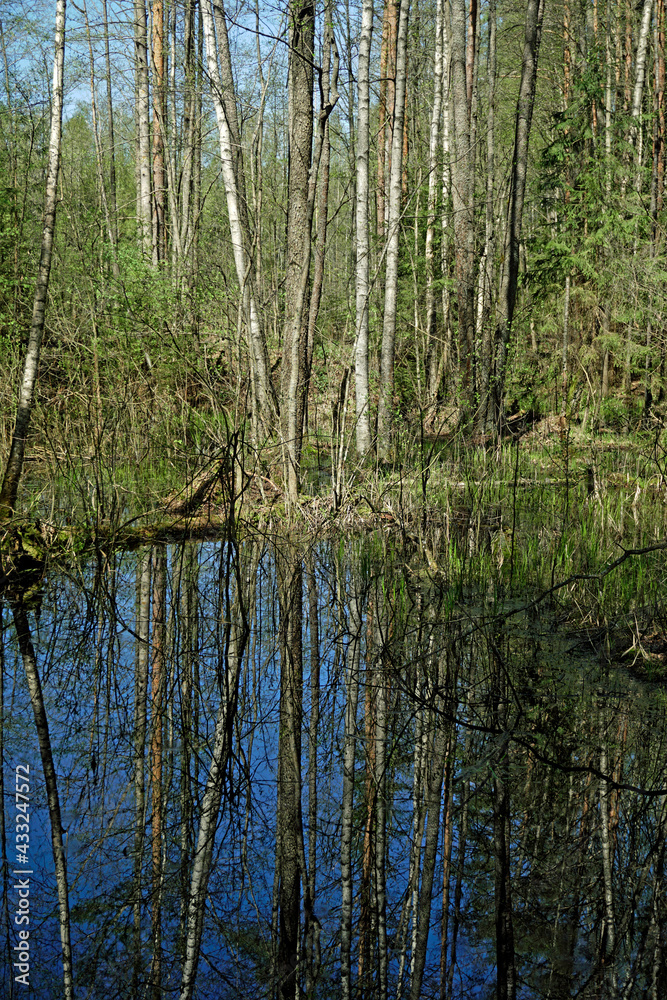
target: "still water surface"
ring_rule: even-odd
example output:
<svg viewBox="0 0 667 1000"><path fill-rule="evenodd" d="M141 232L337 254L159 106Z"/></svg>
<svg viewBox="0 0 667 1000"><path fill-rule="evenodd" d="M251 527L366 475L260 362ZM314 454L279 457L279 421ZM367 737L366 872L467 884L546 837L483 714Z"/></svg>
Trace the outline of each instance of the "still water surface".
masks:
<svg viewBox="0 0 667 1000"><path fill-rule="evenodd" d="M465 998L666 997L667 993L667 904L664 875L667 822L667 703L664 687L640 682L608 662L594 643L556 626L554 610L506 615L483 597L463 602L447 585L374 542L301 547L261 540L173 545L100 558L77 573L52 572L26 607L41 682L62 817L76 997L191 996L202 998L295 996ZM57 895L42 757L14 624L16 608L7 600L3 609L3 690L4 858L1 944L3 996L63 996ZM15 774L21 764L30 767L29 924L18 924ZM14 950L21 927L29 928L29 995L15 979Z"/></svg>

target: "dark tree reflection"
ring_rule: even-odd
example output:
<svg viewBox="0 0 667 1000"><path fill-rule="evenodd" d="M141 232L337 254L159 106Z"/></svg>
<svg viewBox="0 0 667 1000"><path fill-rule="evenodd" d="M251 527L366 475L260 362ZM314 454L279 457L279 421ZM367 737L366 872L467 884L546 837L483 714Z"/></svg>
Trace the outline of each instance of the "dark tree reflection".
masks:
<svg viewBox="0 0 667 1000"><path fill-rule="evenodd" d="M411 571L384 538L361 543L275 546L267 539L174 545L101 559L75 579L54 571L44 584L39 617L18 598L3 619L4 858L12 860L13 766L26 760L35 776L30 842L37 886L31 983L36 998L55 996L69 976L63 933L70 935L74 994L115 997L382 998L659 998L667 995L667 906L664 889L667 824L667 698L663 687L640 682L596 656L577 653L549 617L491 615L481 598L459 604L445 585ZM5 957L15 942L11 880L4 866L2 936ZM57 798L62 862L52 839Z"/></svg>

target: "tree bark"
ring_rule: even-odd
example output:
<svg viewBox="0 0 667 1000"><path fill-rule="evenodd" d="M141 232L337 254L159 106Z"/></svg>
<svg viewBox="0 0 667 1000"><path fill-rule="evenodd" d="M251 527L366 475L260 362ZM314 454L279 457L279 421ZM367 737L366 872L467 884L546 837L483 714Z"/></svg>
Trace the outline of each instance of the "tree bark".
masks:
<svg viewBox="0 0 667 1000"><path fill-rule="evenodd" d="M482 435L486 432L493 347L493 339L490 313L494 250L494 207L495 151L494 130L495 122L496 56L496 0L489 0L488 15L488 46L487 69L488 93L487 134L486 195L485 244L479 269L476 336L479 349L477 358L479 407L476 419L477 431Z"/></svg>
<svg viewBox="0 0 667 1000"><path fill-rule="evenodd" d="M434 94L430 128L427 221L424 256L426 271L426 344L425 373L428 407L432 410L435 405L438 389L437 366L437 312L434 286L435 278L435 233L437 217L438 183L438 160L440 144L440 126L442 115L445 80L449 70L449 43L445 12L445 0L437 0L436 13L436 30L434 65ZM447 210L447 205L442 204L443 215Z"/></svg>
<svg viewBox="0 0 667 1000"><path fill-rule="evenodd" d="M152 233L151 176L150 149L148 45L147 32L147 17L145 0L134 0L135 93L136 167L137 191L137 227L139 248L145 260L152 261L153 241Z"/></svg>
<svg viewBox="0 0 667 1000"><path fill-rule="evenodd" d="M285 319L284 323L281 413L284 451L285 477L290 499L296 500L299 491L301 455L307 383L306 364L307 353L309 282L312 245L312 231L319 167L327 133L328 118L338 99L337 85L338 59L331 21L325 23L325 32L328 36L325 49L334 48L334 63L329 93L324 90L324 72L318 71L321 99L314 152L312 148L313 128L313 73L312 52L314 41L314 6L310 3L295 10L290 29L291 35L289 81L289 149L287 261Z"/></svg>
<svg viewBox="0 0 667 1000"><path fill-rule="evenodd" d="M475 154L470 135L470 106L468 100L468 64L466 40L466 17L465 0L451 0L451 83L450 88L454 125L454 154L451 165L454 226L454 245L459 323L459 354L462 370L463 400L473 383L475 290L474 285L474 176ZM463 402L463 414L468 407Z"/></svg>
<svg viewBox="0 0 667 1000"><path fill-rule="evenodd" d="M281 382L281 411L286 462L285 476L290 496L295 500L298 493L300 467L301 429L298 425L299 398L304 377L303 315L307 304L312 232L312 218L309 214L309 183L312 159L313 129L313 81L315 7L311 0L302 3L293 0L288 9L289 27L288 108L289 132L289 163L287 229L287 264L285 278L285 309Z"/></svg>
<svg viewBox="0 0 667 1000"><path fill-rule="evenodd" d="M356 167L357 192L356 211L356 254L355 277L356 306L355 376L356 412L356 448L358 455L363 457L371 448L371 433L369 399L369 305L370 281L369 180L370 110L370 86L369 77L373 22L373 0L363 0L358 63L358 111Z"/></svg>
<svg viewBox="0 0 667 1000"><path fill-rule="evenodd" d="M380 368L380 391L378 411L378 456L385 461L389 458L392 444L394 401L394 364L398 298L398 273L402 186L403 133L404 126L407 73L407 47L410 0L401 0L398 23L396 55L396 84L392 136L388 224L385 266L385 291L383 329Z"/></svg>
<svg viewBox="0 0 667 1000"><path fill-rule="evenodd" d="M499 433L504 419L503 400L507 351L516 300L519 266L519 253L528 159L528 151L536 86L538 61L545 0L528 0L520 87L515 118L515 137L504 251L504 261L497 307L494 366L492 371L491 400L492 428Z"/></svg>
<svg viewBox="0 0 667 1000"><path fill-rule="evenodd" d="M278 408L271 377L266 341L262 330L254 292L252 259L247 256L246 247L249 243L243 229L234 153L233 139L222 98L223 86L218 64L211 0L206 0L201 7L208 70L219 133L221 162L237 278L249 333L253 392L253 417L256 434L269 436Z"/></svg>
<svg viewBox="0 0 667 1000"><path fill-rule="evenodd" d="M156 266L166 259L166 237L165 144L163 131L166 117L164 38L164 12L162 0L153 0L152 13L152 62L154 79L153 90L153 127L152 136L153 158L153 182L152 245L153 265Z"/></svg>

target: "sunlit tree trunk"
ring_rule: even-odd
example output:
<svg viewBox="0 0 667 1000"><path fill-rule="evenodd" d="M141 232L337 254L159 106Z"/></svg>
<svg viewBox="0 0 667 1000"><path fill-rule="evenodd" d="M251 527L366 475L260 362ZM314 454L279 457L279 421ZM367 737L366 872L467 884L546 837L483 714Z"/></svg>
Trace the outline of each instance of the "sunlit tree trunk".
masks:
<svg viewBox="0 0 667 1000"><path fill-rule="evenodd" d="M298 425L299 398L304 378L304 310L307 306L312 230L312 219L309 215L309 182L312 159L313 121L313 79L315 8L311 0L304 3L291 2L288 13L289 23L288 110L289 132L289 157L287 235L287 263L285 279L285 310L281 380L281 412L286 463L286 479L291 497L296 498L299 485L301 438L301 429Z"/></svg>
<svg viewBox="0 0 667 1000"><path fill-rule="evenodd" d="M357 200L356 205L356 255L355 276L356 298L355 387L356 399L356 451L362 457L371 448L371 437L369 387L369 304L370 282L369 177L370 155L370 57L373 23L373 0L364 0L362 7L362 16L358 64L358 107L356 169Z"/></svg>
<svg viewBox="0 0 667 1000"><path fill-rule="evenodd" d="M14 513L22 470L34 396L45 321L46 303L48 293L56 219L57 193L61 146L65 36L66 0L56 0L55 36L52 90L52 100L41 248L33 304L32 318L19 395L16 418L10 451L0 492L0 522L10 519Z"/></svg>
<svg viewBox="0 0 667 1000"><path fill-rule="evenodd" d="M445 12L445 0L437 0L436 13L434 71L434 88L433 105L430 124L427 222L424 255L426 270L426 348L425 371L427 394L427 406L434 408L438 390L438 343L436 298L434 285L436 276L435 259L435 237L437 217L438 185L438 169L440 146L440 136L444 91L449 70L449 43ZM442 213L447 212L447 205L442 205Z"/></svg>
<svg viewBox="0 0 667 1000"><path fill-rule="evenodd" d="M208 70L219 133L221 163L226 196L231 238L238 283L249 332L252 369L253 401L253 418L256 434L269 435L277 410L277 402L272 383L266 342L260 321L254 290L252 261L245 250L249 243L243 231L241 201L242 194L238 190L233 139L222 98L223 86L218 60L213 16L211 10L211 0L206 0L201 7Z"/></svg>
<svg viewBox="0 0 667 1000"><path fill-rule="evenodd" d="M175 262L176 279L183 281L186 286L192 288L195 275L194 239L198 223L199 207L195 192L195 177L199 159L199 139L200 125L198 111L199 100L197 63L198 59L196 22L197 12L195 0L187 0L185 11L184 34L184 67L183 136L182 167L179 186L180 202L178 217L171 220L173 225L180 223L179 239L173 243L180 248L180 255Z"/></svg>
<svg viewBox="0 0 667 1000"><path fill-rule="evenodd" d="M396 83L392 137L388 222L385 261L385 288L383 330L380 365L380 390L378 412L378 457L387 460L391 453L394 406L394 364L398 298L398 274L401 213L403 139L407 73L407 47L410 0L401 0L398 24L396 56Z"/></svg>
<svg viewBox="0 0 667 1000"><path fill-rule="evenodd" d="M102 0L106 80L108 127L109 164L109 193L108 197L111 220L112 242L114 247L117 247L118 241L117 183L116 178L116 160L113 92L108 21L107 0Z"/></svg>
<svg viewBox="0 0 667 1000"><path fill-rule="evenodd" d="M165 143L164 130L166 119L165 63L164 48L164 12L162 0L153 0L152 11L152 61L154 81L153 86L153 128L152 132L153 172L152 253L154 266L166 260L166 206Z"/></svg>
<svg viewBox="0 0 667 1000"><path fill-rule="evenodd" d="M494 208L495 152L494 130L495 126L496 48L496 0L490 0L488 8L488 42L487 63L488 107L486 124L487 138L485 239L478 277L478 302L476 326L476 338L480 346L478 354L478 391L479 401L476 422L478 433L484 434L487 428L487 414L489 402L489 390L493 345L493 339L490 313L494 250Z"/></svg>
<svg viewBox="0 0 667 1000"><path fill-rule="evenodd" d="M377 218L376 223L378 240L383 240L385 235L385 227L387 176L392 142L392 127L395 104L395 58L398 18L398 3L394 0L385 0L383 16L383 26L381 46L380 71L379 115L377 180L376 203Z"/></svg>
<svg viewBox="0 0 667 1000"><path fill-rule="evenodd" d="M147 17L145 0L134 0L135 115L136 171L137 224L139 248L146 260L152 261L153 231L151 192L150 133L149 114L149 85Z"/></svg>
<svg viewBox="0 0 667 1000"><path fill-rule="evenodd" d="M332 23L327 20L324 31L328 35L325 51L334 50L334 61L329 92L325 92L321 75L321 102L313 151L313 56L315 7L308 3L290 13L290 52L288 82L289 102L289 161L288 194L286 300L283 333L283 353L281 383L281 419L284 455L285 478L290 499L296 500L299 491L305 398L307 387L306 370L312 230L319 169L326 139L328 118L338 99L337 85L338 59Z"/></svg>
<svg viewBox="0 0 667 1000"><path fill-rule="evenodd" d="M308 401L316 328L324 283L325 257L327 238L331 142L328 111L324 123L320 121L315 153L319 158L317 178L317 233L315 241L311 292L308 311L305 353L303 388L298 400L297 423L302 435L308 428ZM321 90L324 95L324 106L329 107L332 98L331 87L331 69L332 49L334 45L332 0L327 0L323 45L321 79ZM337 74L337 54L334 47L334 74Z"/></svg>
<svg viewBox="0 0 667 1000"><path fill-rule="evenodd" d="M465 0L451 0L451 49L450 90L454 127L454 153L451 164L455 266L459 322L459 355L462 367L463 411L468 409L464 394L472 389L473 379L474 313L474 180L475 152L471 142L470 125L471 109L468 99L468 57L466 41L466 13Z"/></svg>

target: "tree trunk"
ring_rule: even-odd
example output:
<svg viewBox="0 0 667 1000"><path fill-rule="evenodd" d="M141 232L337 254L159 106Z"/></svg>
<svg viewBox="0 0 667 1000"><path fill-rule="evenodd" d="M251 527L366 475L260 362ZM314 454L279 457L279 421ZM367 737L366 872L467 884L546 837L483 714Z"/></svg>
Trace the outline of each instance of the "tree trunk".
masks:
<svg viewBox="0 0 667 1000"><path fill-rule="evenodd" d="M373 0L363 0L358 65L358 112L356 170L357 190L356 213L356 264L355 269L356 313L355 373L356 413L356 451L362 457L371 449L371 433L369 399L369 304L370 286L369 279L370 265L369 195L370 90L369 75L373 22Z"/></svg>
<svg viewBox="0 0 667 1000"><path fill-rule="evenodd" d="M36 384L43 335L56 220L57 192L61 144L63 99L66 0L57 0L56 9L52 98L48 160L45 189L44 216L39 265L34 296L32 317L11 447L0 492L0 523L10 519L14 514L23 464Z"/></svg>
<svg viewBox="0 0 667 1000"><path fill-rule="evenodd" d="M219 133L221 161L235 264L241 299L245 313L250 340L251 370L253 390L253 420L256 434L269 435L278 409L271 377L266 341L260 323L253 284L252 263L246 252L247 241L243 228L236 173L233 140L222 99L223 87L219 69L211 4L211 0L206 0L201 7L208 70Z"/></svg>
<svg viewBox="0 0 667 1000"><path fill-rule="evenodd" d="M152 134L153 156L153 182L152 245L153 265L156 266L166 259L166 228L165 167L165 145L163 132L166 116L165 83L164 32L164 14L162 0L153 0L152 13L152 62L154 78L153 93L153 129Z"/></svg>
<svg viewBox="0 0 667 1000"><path fill-rule="evenodd" d="M289 58L288 81L289 157L287 231L287 264L285 278L285 308L281 381L281 414L286 462L285 477L290 496L295 500L298 493L300 467L301 429L298 425L299 398L304 378L304 339L303 319L308 297L308 275L311 253L312 219L309 215L309 183L312 159L313 121L313 78L315 7L311 0L301 4L293 0L289 7Z"/></svg>
<svg viewBox="0 0 667 1000"><path fill-rule="evenodd" d="M391 139L395 102L394 98L395 88L395 56L398 18L398 0L385 0L383 16L383 25L380 61L380 75L378 151L376 206L376 216L377 237L380 242L385 236L386 197L388 158L387 151L391 149Z"/></svg>
<svg viewBox="0 0 667 1000"><path fill-rule="evenodd" d="M445 0L437 0L436 13L434 72L434 93L430 127L427 221L424 256L426 271L426 343L425 372L427 404L430 411L434 408L438 391L437 366L437 315L435 289L435 232L437 217L438 183L438 160L445 79L449 70L449 44L445 13ZM447 213L447 205L442 204L442 212Z"/></svg>
<svg viewBox="0 0 667 1000"><path fill-rule="evenodd" d="M504 388L507 351L516 299L519 268L520 240L527 171L528 151L537 77L537 71L544 7L544 0L528 0L520 88L517 104L515 124L515 137L504 251L504 260L497 309L494 368L492 372L491 399L492 427L496 432L500 432L504 416Z"/></svg>
<svg viewBox="0 0 667 1000"><path fill-rule="evenodd" d="M334 48L334 63L330 90L326 93L323 84L325 74L319 71L321 105L318 117L315 149L313 153L312 51L314 42L314 5L300 7L291 27L289 83L290 155L289 159L286 300L283 345L281 416L284 452L285 477L290 499L296 500L299 488L305 397L307 386L306 368L308 321L309 280L312 244L312 231L319 167L327 133L328 118L338 99L337 84L338 58L332 24L328 20L324 29L328 37L325 49Z"/></svg>
<svg viewBox="0 0 667 1000"><path fill-rule="evenodd" d="M136 164L137 194L137 227L139 248L145 260L151 261L153 244L152 229L151 180L149 106L149 81L148 58L147 19L145 0L134 0L135 92Z"/></svg>
<svg viewBox="0 0 667 1000"><path fill-rule="evenodd" d="M473 383L474 313L475 298L474 279L474 176L475 154L470 135L470 106L468 100L468 68L466 37L466 17L465 0L451 0L451 79L450 88L454 125L454 155L451 163L454 228L454 245L459 323L459 355L462 368L463 414L467 412L467 404L463 402Z"/></svg>
<svg viewBox="0 0 667 1000"><path fill-rule="evenodd" d="M490 312L494 251L494 203L495 157L494 129L495 119L496 57L496 0L489 0L488 15L489 31L487 69L488 91L486 187L485 243L479 270L478 285L478 302L476 332L477 341L480 346L477 357L479 406L476 421L477 432L482 435L486 433L493 346L493 341Z"/></svg>
<svg viewBox="0 0 667 1000"><path fill-rule="evenodd" d="M320 122L320 134L315 152L320 148L317 181L318 188L317 203L317 234L316 238L311 292L309 305L305 349L305 363L303 391L300 395L300 405L303 412L297 415L297 422L304 434L308 426L308 403L316 327L324 282L325 258L327 234L330 167L330 155L331 151L329 127L329 114L327 113L323 128ZM332 0L327 0L321 76L321 90L324 96L324 103L327 107L331 100L331 68L332 48L335 44L332 25Z"/></svg>
<svg viewBox="0 0 667 1000"><path fill-rule="evenodd" d="M403 137L407 73L407 47L410 0L401 0L398 25L396 56L396 83L392 138L387 245L386 249L384 315L380 370L380 391L378 413L378 456L386 461L391 453L394 404L394 363L398 297L398 273L401 212Z"/></svg>

